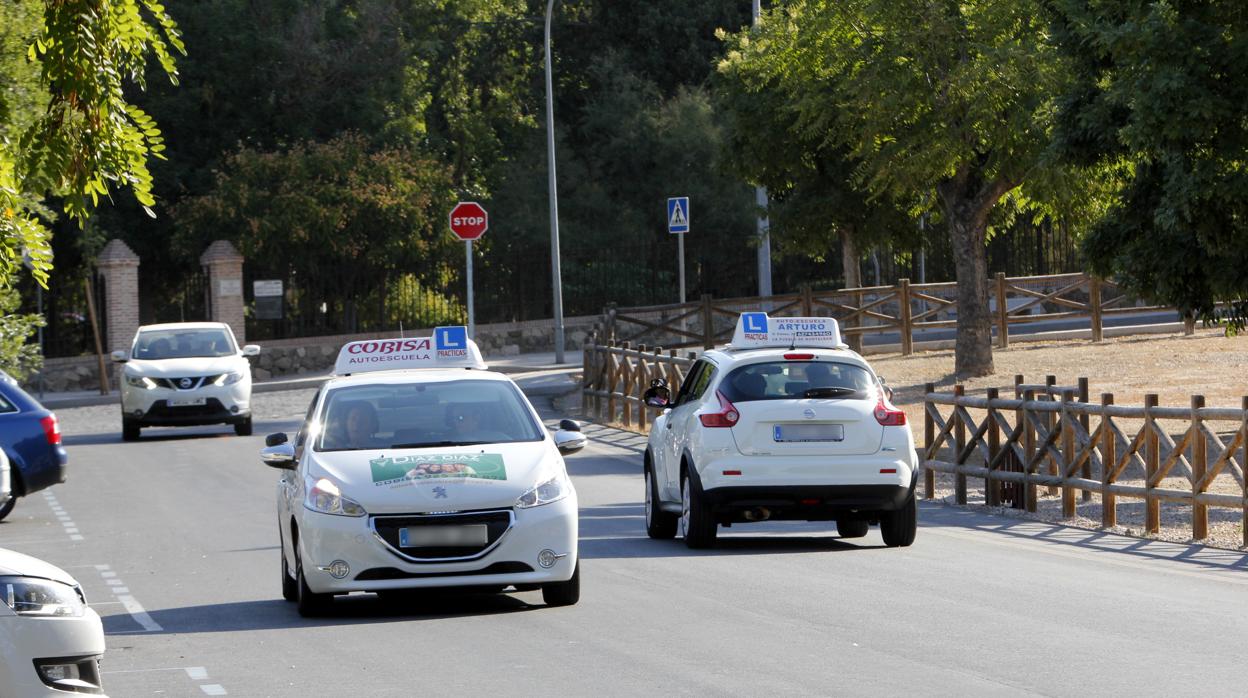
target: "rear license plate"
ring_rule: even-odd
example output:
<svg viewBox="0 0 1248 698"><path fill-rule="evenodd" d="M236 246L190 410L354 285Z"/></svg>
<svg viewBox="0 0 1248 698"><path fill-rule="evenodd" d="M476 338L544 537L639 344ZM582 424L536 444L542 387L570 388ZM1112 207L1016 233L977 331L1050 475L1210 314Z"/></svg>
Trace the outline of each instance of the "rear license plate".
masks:
<svg viewBox="0 0 1248 698"><path fill-rule="evenodd" d="M403 528L399 530L400 547L475 546L484 546L488 541L488 529L486 524L472 524L470 525L435 525Z"/></svg>
<svg viewBox="0 0 1248 698"><path fill-rule="evenodd" d="M167 405L171 407L188 406L202 406L206 404L206 398L202 397L188 397L184 398L169 398L167 401Z"/></svg>
<svg viewBox="0 0 1248 698"><path fill-rule="evenodd" d="M791 424L787 425L773 425L773 441L778 442L839 442L844 440L844 426L840 424Z"/></svg>

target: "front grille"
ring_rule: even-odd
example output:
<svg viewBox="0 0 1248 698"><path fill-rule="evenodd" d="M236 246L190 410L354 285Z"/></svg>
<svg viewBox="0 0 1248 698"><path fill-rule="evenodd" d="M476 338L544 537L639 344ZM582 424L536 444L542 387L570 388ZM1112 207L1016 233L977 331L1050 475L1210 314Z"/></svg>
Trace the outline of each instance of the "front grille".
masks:
<svg viewBox="0 0 1248 698"><path fill-rule="evenodd" d="M210 383L218 378L219 375L201 376L193 376L162 378L154 378L153 380L161 387L177 390L192 390L197 389L206 384ZM185 380L190 382L185 386L181 383Z"/></svg>
<svg viewBox="0 0 1248 698"><path fill-rule="evenodd" d="M374 516L370 523L375 535L395 554L405 560L415 562L440 562L473 559L483 556L497 545L513 524L513 513L509 510L492 510L487 511L433 514ZM470 524L485 524L487 528L486 545L434 546L410 546L405 548L400 545L400 529L428 526L467 525Z"/></svg>
<svg viewBox="0 0 1248 698"><path fill-rule="evenodd" d="M476 576L533 572L534 570L530 565L516 561L510 562L499 562L479 570L452 572L411 573L388 567L364 570L354 578L358 581L370 581L416 579L447 577Z"/></svg>

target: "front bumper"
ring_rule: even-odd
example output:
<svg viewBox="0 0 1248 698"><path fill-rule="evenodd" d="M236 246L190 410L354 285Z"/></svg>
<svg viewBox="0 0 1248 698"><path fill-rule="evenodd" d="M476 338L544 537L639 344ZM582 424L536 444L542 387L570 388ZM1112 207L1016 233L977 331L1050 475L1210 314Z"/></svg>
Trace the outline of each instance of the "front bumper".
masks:
<svg viewBox="0 0 1248 698"><path fill-rule="evenodd" d="M514 523L487 554L475 559L452 562L410 562L391 549L370 530L369 517L346 517L320 514L301 508L298 513L299 541L305 576L309 589L317 593L340 593L437 587L529 585L566 581L572 577L577 563L578 507L576 496L573 492L563 500L543 506L514 510ZM335 579L326 569L339 560L347 563L351 569L344 579ZM543 568L537 560L543 549L562 556L549 568Z"/></svg>
<svg viewBox="0 0 1248 698"><path fill-rule="evenodd" d="M251 384L247 379L230 386L207 385L191 390L177 390L161 387L145 389L124 384L122 392L122 410L124 419L131 420L145 426L184 426L242 422L251 416L250 404ZM170 406L169 400L184 400L191 398L203 398L205 404L188 406Z"/></svg>
<svg viewBox="0 0 1248 698"><path fill-rule="evenodd" d="M98 661L105 651L105 640L101 620L95 611L89 608L81 618L43 618L16 616L0 616L0 688L5 696L58 697L77 695L103 695L99 680ZM42 660L57 660L56 663L75 663L79 665L84 683L96 685L97 690L63 690L47 683L39 675L35 665Z"/></svg>

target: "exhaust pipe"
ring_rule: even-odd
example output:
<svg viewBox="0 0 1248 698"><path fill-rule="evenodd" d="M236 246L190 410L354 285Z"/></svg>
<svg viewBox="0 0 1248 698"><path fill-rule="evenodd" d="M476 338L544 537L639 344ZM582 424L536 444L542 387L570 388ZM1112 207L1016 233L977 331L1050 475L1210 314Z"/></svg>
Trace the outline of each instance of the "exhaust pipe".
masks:
<svg viewBox="0 0 1248 698"><path fill-rule="evenodd" d="M769 520L771 513L767 508L760 507L755 509L746 510L744 516L747 521L756 522Z"/></svg>

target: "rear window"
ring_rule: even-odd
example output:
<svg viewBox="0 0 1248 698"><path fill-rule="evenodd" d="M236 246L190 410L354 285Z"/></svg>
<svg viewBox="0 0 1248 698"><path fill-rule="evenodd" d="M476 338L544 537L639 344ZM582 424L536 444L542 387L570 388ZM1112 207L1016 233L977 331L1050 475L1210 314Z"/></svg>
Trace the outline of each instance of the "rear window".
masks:
<svg viewBox="0 0 1248 698"><path fill-rule="evenodd" d="M16 412L18 408L2 394L0 394L0 414Z"/></svg>
<svg viewBox="0 0 1248 698"><path fill-rule="evenodd" d="M719 388L731 402L809 398L828 399L870 399L875 382L869 371L857 365L825 361L778 361L752 364L737 368L728 374Z"/></svg>

